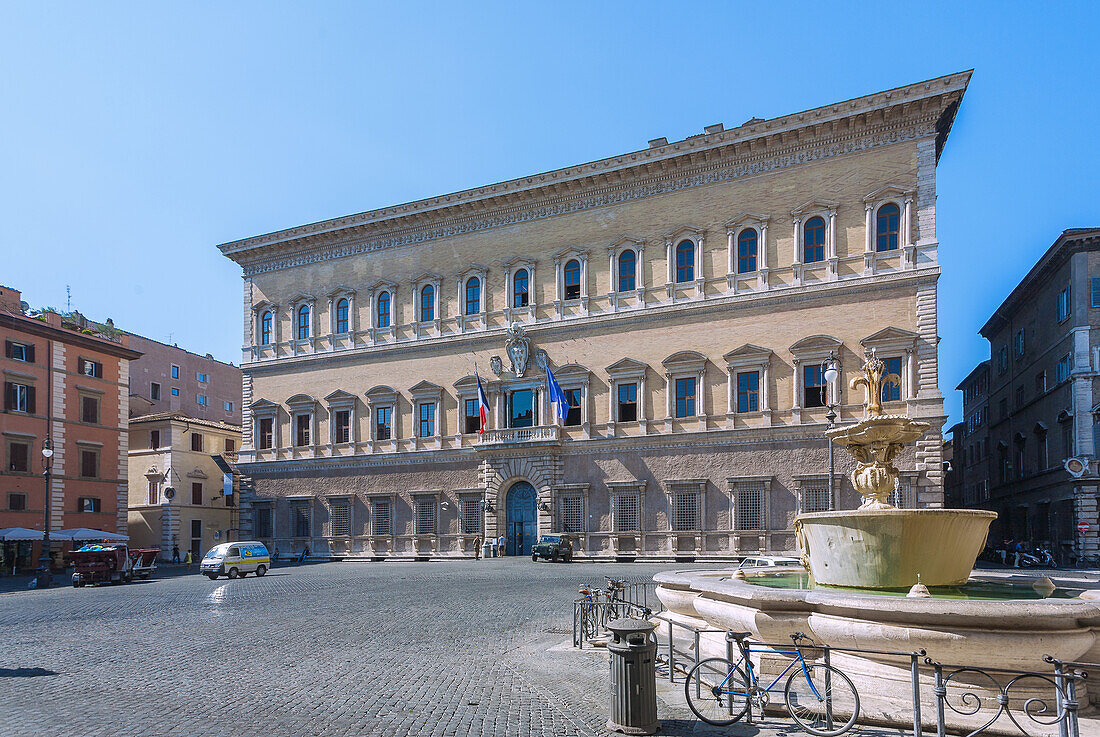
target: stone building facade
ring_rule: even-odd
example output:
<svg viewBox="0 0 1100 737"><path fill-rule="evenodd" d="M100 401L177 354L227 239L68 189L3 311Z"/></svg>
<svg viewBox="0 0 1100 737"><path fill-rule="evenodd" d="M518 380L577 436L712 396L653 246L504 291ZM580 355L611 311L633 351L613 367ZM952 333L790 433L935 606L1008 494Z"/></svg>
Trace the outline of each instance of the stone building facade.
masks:
<svg viewBox="0 0 1100 737"><path fill-rule="evenodd" d="M179 411L132 418L129 427L129 532L132 546L160 548L162 559L170 560L174 546L178 546L182 558L189 550L196 560L217 543L240 539L237 515L240 480L233 467L241 445L240 426L191 417Z"/></svg>
<svg viewBox="0 0 1100 737"><path fill-rule="evenodd" d="M216 360L211 354L201 355L134 334L129 334L130 345L144 355L131 365L130 381L131 411L134 416L167 413L182 413L186 416L237 425L241 424L242 412L241 403L242 375L239 367Z"/></svg>
<svg viewBox="0 0 1100 737"><path fill-rule="evenodd" d="M798 512L858 505L839 452L834 496L829 495L824 401L837 403L841 423L859 417L863 397L839 388L827 398L821 387L821 362L835 354L845 381L859 370L865 350L873 348L903 380L885 390L888 409L929 421L935 428L899 461L906 475L899 502L920 506L942 504L942 396L938 388L936 166L970 75L962 73L739 128L709 127L700 135L591 163L225 244L220 249L244 268L244 440L240 463L255 487L241 509L241 526L286 552L303 548L332 556L416 557L472 555L476 537L505 535L509 553L526 553L535 534L564 531L577 537L578 556L707 558L793 549L792 519ZM544 368L553 370L571 405L564 420L551 413ZM478 374L491 404L486 431L477 433Z"/></svg>
<svg viewBox="0 0 1100 737"><path fill-rule="evenodd" d="M983 422L966 424L959 445L966 448L971 491L964 499L967 506L994 510L1000 515L991 532L991 540L1012 539L1050 547L1063 562L1100 553L1096 499L1100 478L1097 470L1100 404L1100 229L1066 229L979 331L990 344L990 360L981 364L959 387L964 393L964 417L981 417Z"/></svg>
<svg viewBox="0 0 1100 737"><path fill-rule="evenodd" d="M128 347L128 336L86 322L79 314L63 315L48 310L29 314L17 290L0 286L0 340L5 346L0 362L4 397L0 412L3 464L0 468L0 528L19 527L45 530L46 488L42 450L48 438L53 450L49 488L49 530L83 527L127 533L127 429L129 410L127 387L129 367L141 354ZM38 566L39 543L4 543L2 564L9 570ZM52 547L55 557L62 545L54 540Z"/></svg>

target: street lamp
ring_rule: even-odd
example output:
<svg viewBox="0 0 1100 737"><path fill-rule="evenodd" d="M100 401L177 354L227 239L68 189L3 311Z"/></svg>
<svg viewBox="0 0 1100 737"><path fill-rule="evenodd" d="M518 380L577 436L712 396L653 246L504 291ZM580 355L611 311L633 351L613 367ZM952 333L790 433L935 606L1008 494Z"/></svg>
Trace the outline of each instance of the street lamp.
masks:
<svg viewBox="0 0 1100 737"><path fill-rule="evenodd" d="M41 452L43 458L45 486L44 523L44 533L42 545L42 555L44 559L36 585L38 589L52 586L51 571L51 551L50 532L51 510L51 494L50 481L52 465L52 458L54 453L49 435L46 435Z"/></svg>
<svg viewBox="0 0 1100 737"><path fill-rule="evenodd" d="M837 416L835 408L838 403L839 388L835 383L839 375L840 364L834 352L830 354L822 366L824 382L822 386L822 401L828 409L826 416L830 430L834 427ZM834 462L833 443L831 437L827 437L828 449L828 492L830 505L834 504Z"/></svg>

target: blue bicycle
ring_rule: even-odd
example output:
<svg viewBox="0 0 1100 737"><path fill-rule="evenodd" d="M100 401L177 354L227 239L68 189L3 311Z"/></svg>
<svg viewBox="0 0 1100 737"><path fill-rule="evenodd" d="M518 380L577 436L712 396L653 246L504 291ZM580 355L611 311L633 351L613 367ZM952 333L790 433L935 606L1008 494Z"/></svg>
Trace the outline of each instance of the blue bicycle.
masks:
<svg viewBox="0 0 1100 737"><path fill-rule="evenodd" d="M822 737L834 737L847 731L856 722L860 707L858 694L851 680L841 671L830 665L806 662L801 648L815 646L803 633L792 634L793 648L788 650L759 646L755 648L745 640L752 634L747 632L730 632L726 638L736 641L742 656L735 664L724 658L712 658L701 661L689 673L684 687L689 707L698 718L707 723L720 726L732 724L743 717L750 705L761 713L768 706L769 694L784 677L788 675L783 693L787 709L796 723L808 733ZM754 653L789 656L791 660L769 685L761 686L750 656Z"/></svg>

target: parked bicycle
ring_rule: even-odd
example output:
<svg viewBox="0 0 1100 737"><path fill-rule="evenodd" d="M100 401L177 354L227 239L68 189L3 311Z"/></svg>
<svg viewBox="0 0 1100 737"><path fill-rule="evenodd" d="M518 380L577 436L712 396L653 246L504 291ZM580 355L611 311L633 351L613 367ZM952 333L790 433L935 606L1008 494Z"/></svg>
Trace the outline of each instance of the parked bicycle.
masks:
<svg viewBox="0 0 1100 737"><path fill-rule="evenodd" d="M587 641L597 637L600 621L600 614L599 610L601 592L585 583L580 586L578 591L582 596L579 612L579 633L582 640Z"/></svg>
<svg viewBox="0 0 1100 737"><path fill-rule="evenodd" d="M848 731L856 721L860 707L858 694L851 680L841 671L830 665L806 662L802 647L815 647L814 643L802 633L792 634L793 648L788 650L752 646L746 640L752 633L731 631L726 638L737 643L741 656L735 664L724 658L712 658L701 661L689 673L684 687L689 707L698 718L709 724L724 726L734 723L743 717L751 705L762 713L769 703L769 695L784 676L788 676L783 691L785 703L792 718L803 730L820 737L834 737ZM792 659L770 684L762 687L750 656L755 653L788 655Z"/></svg>
<svg viewBox="0 0 1100 737"><path fill-rule="evenodd" d="M602 624L606 625L607 623L628 615L628 607L623 597L626 586L625 580L606 576L606 603L604 607Z"/></svg>

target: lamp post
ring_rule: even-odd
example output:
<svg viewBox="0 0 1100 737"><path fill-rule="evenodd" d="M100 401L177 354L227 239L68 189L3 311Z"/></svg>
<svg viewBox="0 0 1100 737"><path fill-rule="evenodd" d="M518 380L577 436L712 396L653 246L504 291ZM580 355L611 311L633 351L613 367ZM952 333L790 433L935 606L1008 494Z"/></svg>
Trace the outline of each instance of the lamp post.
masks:
<svg viewBox="0 0 1100 737"><path fill-rule="evenodd" d="M482 539L483 549L488 540L487 536L488 532L487 515L492 514L496 511L492 504L491 500L485 495L480 501L480 506L482 511L483 533Z"/></svg>
<svg viewBox="0 0 1100 737"><path fill-rule="evenodd" d="M822 389L824 403L828 410L826 417L829 429L834 427L837 416L835 408L838 403L839 390L835 388L835 383L838 377L840 365L835 353L831 353L822 366L824 382ZM833 443L831 437L827 437L828 449L828 490L830 506L835 503L834 492L834 460Z"/></svg>
<svg viewBox="0 0 1100 737"><path fill-rule="evenodd" d="M43 561L36 585L38 589L52 586L51 569L51 546L50 537L51 515L51 485L50 485L53 451L49 434L47 433L41 452L43 458L45 486L44 523L44 532L41 557Z"/></svg>

